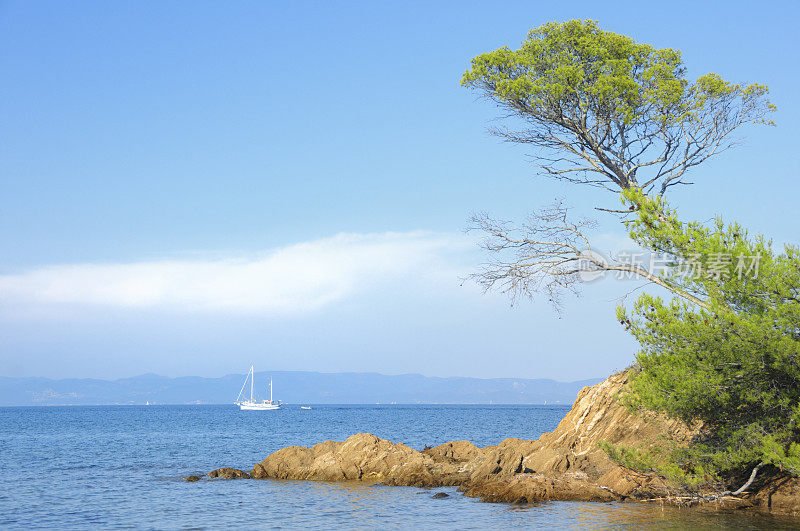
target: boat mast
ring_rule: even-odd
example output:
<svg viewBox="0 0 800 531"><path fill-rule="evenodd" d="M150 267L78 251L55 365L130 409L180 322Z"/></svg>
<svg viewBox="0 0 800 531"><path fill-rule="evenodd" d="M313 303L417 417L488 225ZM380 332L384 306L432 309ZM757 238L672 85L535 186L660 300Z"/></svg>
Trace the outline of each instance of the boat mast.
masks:
<svg viewBox="0 0 800 531"><path fill-rule="evenodd" d="M254 371L254 367L255 366L251 365L250 373L251 379L251 383L250 400L252 403L253 399L253 389Z"/></svg>
<svg viewBox="0 0 800 531"><path fill-rule="evenodd" d="M273 399L272 384L272 378L270 378L270 403L271 403Z"/></svg>
<svg viewBox="0 0 800 531"><path fill-rule="evenodd" d="M248 372L238 395L235 403L237 403L237 404L241 401L241 397L246 387L247 381L250 375L250 373Z"/></svg>

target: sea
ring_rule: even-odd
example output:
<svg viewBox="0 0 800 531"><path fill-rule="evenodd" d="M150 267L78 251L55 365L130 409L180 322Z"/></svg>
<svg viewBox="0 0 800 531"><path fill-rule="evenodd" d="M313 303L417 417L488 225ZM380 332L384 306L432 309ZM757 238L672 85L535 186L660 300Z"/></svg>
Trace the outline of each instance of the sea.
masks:
<svg viewBox="0 0 800 531"><path fill-rule="evenodd" d="M241 411L234 405L156 405L150 406L0 407L0 528L93 529L478 529L507 528L568 529L791 529L797 522L768 516L702 512L634 503L551 502L519 505L488 503L463 496L453 488L428 489L343 483L260 480L203 480L191 483L183 478L225 466L249 470L273 451L288 445L310 445L327 440L343 440L353 433L366 432L419 449L453 440L469 440L479 446L496 444L507 437L534 438L555 428L569 408L560 406L394 405L313 405L309 411L290 404L277 411ZM449 496L433 498L440 491Z"/></svg>

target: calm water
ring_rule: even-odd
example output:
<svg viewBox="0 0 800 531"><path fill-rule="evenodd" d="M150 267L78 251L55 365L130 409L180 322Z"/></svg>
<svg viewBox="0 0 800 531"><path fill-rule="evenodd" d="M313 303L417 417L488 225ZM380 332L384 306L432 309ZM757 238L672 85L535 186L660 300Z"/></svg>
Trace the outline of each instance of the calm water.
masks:
<svg viewBox="0 0 800 531"><path fill-rule="evenodd" d="M533 438L554 428L568 409L564 407L532 406L317 406L309 411L290 406L275 412L241 412L232 406L95 407L0 408L0 527L86 528L103 527L163 529L272 528L407 528L411 527L481 529L491 527L527 527L547 529L736 528L790 527L792 522L770 518L721 515L620 503L608 504L555 502L525 506L483 503L457 494L454 489L425 489L285 481L217 481L183 482L182 476L207 472L222 465L247 469L273 451L289 444L307 445L329 439L342 440L351 434L364 431L417 448L465 438L480 446L495 444L507 436ZM443 491L451 496L433 500L432 494Z"/></svg>

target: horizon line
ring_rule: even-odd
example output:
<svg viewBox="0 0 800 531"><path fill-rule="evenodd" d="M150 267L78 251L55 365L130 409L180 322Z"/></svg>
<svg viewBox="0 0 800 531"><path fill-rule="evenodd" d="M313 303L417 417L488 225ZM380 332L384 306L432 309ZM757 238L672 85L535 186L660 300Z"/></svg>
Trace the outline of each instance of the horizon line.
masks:
<svg viewBox="0 0 800 531"><path fill-rule="evenodd" d="M304 370L283 369L270 371L256 371L256 373L305 373L327 375L372 375L390 377L406 377L411 376L432 379L463 379L486 380L509 380L530 381L543 380L561 383L573 383L597 380L602 380L602 377L583 378L572 380L560 380L544 377L535 378L527 377L506 377L454 376L431 376L418 373L406 373L390 374L371 371L343 371L337 372ZM12 376L0 375L0 379L39 379L55 381L76 380L95 380L109 382L147 377L155 377L169 379L193 378L206 379L219 379L231 376L243 376L247 373L229 373L219 376L199 376L195 375L173 376L167 376L152 372L146 372L131 376L115 377L93 377L89 376L83 377L78 376L74 377L55 378L46 376Z"/></svg>

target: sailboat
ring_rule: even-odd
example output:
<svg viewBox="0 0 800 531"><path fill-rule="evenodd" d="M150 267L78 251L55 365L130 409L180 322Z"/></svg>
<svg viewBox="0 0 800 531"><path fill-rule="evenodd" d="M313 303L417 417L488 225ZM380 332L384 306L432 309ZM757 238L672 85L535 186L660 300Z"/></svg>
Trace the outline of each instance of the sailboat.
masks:
<svg viewBox="0 0 800 531"><path fill-rule="evenodd" d="M253 398L254 380L254 366L251 366L235 403L242 410L275 410L279 409L281 404L273 400L272 380L270 379L270 400L257 400ZM249 400L241 400L249 378L250 384L250 396Z"/></svg>

